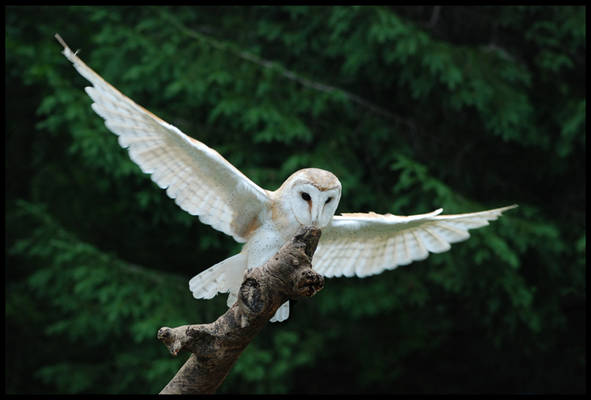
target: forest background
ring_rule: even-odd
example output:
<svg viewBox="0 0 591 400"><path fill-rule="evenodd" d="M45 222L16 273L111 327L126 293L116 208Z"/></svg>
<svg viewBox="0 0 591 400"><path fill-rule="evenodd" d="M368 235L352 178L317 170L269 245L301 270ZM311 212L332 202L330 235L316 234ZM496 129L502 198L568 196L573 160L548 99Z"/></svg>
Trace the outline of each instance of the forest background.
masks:
<svg viewBox="0 0 591 400"><path fill-rule="evenodd" d="M407 215L444 208L444 214L469 212L515 204L520 205L447 252L373 277L328 279L324 290L311 299L293 304L288 322L268 325L245 351L218 392L223 393L294 393L444 392L585 393L585 304L585 155L586 57L585 8L581 6L425 7L5 7L5 218L5 351L5 376L7 393L158 393L188 356L172 357L155 337L158 327L210 322L225 310L225 295L206 301L192 299L187 281L198 272L239 251L240 245L181 210L134 164L92 109L83 88L87 83L63 56L53 34L58 32L89 66L141 105L216 150L258 184L273 191L296 169L313 166L333 171L344 185L338 212L369 211Z"/></svg>

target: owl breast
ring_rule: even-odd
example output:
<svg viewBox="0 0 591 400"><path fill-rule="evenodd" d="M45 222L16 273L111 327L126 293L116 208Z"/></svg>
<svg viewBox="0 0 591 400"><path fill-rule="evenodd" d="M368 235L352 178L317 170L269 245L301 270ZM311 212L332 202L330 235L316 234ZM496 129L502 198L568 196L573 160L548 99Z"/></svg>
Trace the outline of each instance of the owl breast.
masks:
<svg viewBox="0 0 591 400"><path fill-rule="evenodd" d="M283 205L276 203L265 214L261 216L260 220L265 221L250 237L248 241L243 247L242 252L247 253L247 268L249 269L261 266L265 263L289 240L295 235L300 225L291 212Z"/></svg>

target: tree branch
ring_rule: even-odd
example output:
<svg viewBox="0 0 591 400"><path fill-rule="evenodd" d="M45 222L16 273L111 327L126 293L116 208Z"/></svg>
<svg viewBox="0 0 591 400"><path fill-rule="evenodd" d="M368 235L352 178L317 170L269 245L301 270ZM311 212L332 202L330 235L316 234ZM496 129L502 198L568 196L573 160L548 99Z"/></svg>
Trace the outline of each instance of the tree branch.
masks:
<svg viewBox="0 0 591 400"><path fill-rule="evenodd" d="M164 327L159 329L157 336L175 357L182 349L193 354L159 394L195 394L214 393L223 381L241 353L286 300L312 296L324 287L324 277L312 270L311 260L317 246L321 231L312 227L302 227L291 241L287 243L263 266L246 271L236 303L214 322L207 324L187 325L174 328Z"/></svg>

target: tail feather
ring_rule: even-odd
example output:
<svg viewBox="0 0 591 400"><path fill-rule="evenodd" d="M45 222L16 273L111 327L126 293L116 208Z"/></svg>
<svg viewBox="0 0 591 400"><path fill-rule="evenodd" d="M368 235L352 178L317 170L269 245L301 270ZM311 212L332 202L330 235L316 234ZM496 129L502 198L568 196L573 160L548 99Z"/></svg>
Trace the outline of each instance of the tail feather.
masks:
<svg viewBox="0 0 591 400"><path fill-rule="evenodd" d="M216 264L195 276L189 282L189 288L195 298L200 299L209 299L213 297L218 293L231 292L236 293L238 290L242 281L244 271L246 268L246 255L239 253Z"/></svg>

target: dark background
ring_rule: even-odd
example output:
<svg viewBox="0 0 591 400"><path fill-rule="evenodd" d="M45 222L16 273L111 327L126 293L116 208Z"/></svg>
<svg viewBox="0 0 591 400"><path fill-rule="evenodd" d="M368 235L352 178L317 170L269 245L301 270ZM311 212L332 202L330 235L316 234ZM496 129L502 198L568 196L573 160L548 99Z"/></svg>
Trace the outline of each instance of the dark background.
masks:
<svg viewBox="0 0 591 400"><path fill-rule="evenodd" d="M85 62L121 91L162 118L215 149L263 188L274 190L296 169L313 166L333 171L344 185L339 212L370 211L403 215L428 212L443 206L445 213L472 212L516 203L520 205L447 252L370 278L330 279L317 297L293 304L288 322L268 325L245 351L218 392L223 393L581 393L585 391L585 56L585 7L300 7L9 7L5 9L6 305L6 392L12 393L158 393L188 356L172 357L155 337L158 327L210 322L225 310L225 295L206 301L192 299L187 281L198 272L239 251L240 245L179 209L132 161L93 111L83 88L88 84L62 55L53 36L57 31Z"/></svg>

